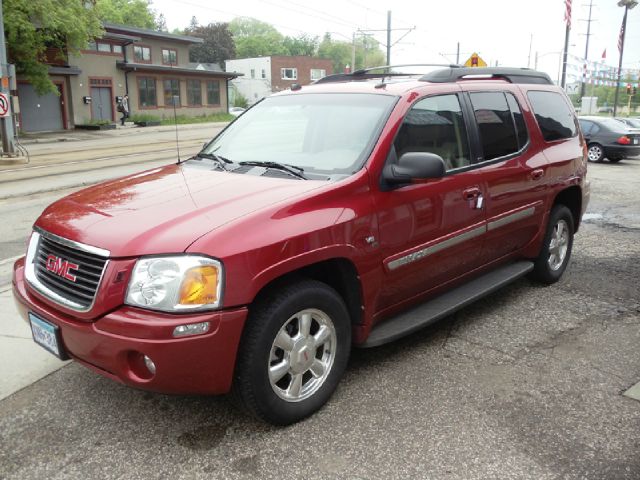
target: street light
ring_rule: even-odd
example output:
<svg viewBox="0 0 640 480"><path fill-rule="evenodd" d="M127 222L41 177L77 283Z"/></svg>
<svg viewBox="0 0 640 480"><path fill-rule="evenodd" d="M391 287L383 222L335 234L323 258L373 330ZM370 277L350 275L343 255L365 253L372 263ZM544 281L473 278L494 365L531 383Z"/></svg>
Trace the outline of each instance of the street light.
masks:
<svg viewBox="0 0 640 480"><path fill-rule="evenodd" d="M622 71L622 63L623 59L624 43L626 35L626 26L627 20L628 10L633 8L638 5L639 1L637 0L618 0L618 6L625 8L623 19L622 29L620 43L620 54L618 72L614 101L613 114L614 118L617 114L617 109L619 94L620 83Z"/></svg>

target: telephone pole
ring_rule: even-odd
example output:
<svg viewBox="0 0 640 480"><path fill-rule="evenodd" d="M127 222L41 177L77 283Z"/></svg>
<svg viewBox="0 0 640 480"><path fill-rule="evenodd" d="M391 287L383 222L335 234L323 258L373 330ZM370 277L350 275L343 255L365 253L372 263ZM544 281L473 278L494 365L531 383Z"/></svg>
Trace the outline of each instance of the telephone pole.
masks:
<svg viewBox="0 0 640 480"><path fill-rule="evenodd" d="M391 16L391 11L387 11L387 32L386 59L386 63L387 65L391 65Z"/></svg>
<svg viewBox="0 0 640 480"><path fill-rule="evenodd" d="M0 108L5 109L6 107L6 112L5 116L0 117L0 133L2 136L2 154L11 156L15 155L14 133L10 93L10 84L9 79L10 73L10 69L7 63L4 29L3 12L2 8L4 3L0 0L0 66L1 73L0 88L0 92L6 101L6 105L0 105Z"/></svg>
<svg viewBox="0 0 640 480"><path fill-rule="evenodd" d="M586 40L584 62L583 81L581 82L580 99L585 95L586 85L586 77L588 61L589 41L591 35L590 29L592 21L593 22L592 18L592 14L593 0L590 0L589 5L589 14L587 22L587 27Z"/></svg>

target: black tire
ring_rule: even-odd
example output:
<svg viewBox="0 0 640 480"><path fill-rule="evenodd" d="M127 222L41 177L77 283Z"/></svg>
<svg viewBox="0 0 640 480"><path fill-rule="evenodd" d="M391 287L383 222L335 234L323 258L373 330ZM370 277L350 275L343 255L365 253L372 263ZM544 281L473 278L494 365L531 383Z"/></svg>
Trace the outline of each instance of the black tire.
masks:
<svg viewBox="0 0 640 480"><path fill-rule="evenodd" d="M234 378L233 392L237 400L252 414L258 418L275 425L287 425L298 421L316 412L328 401L340 381L348 361L351 345L351 324L347 308L342 298L334 289L319 281L304 279L293 284L286 284L272 290L250 307L250 311L240 345ZM328 348L327 351L335 351L335 355L324 379L309 397L295 401L283 399L276 391L277 385L272 386L268 370L273 364L273 353L275 338L285 326L294 322L295 315L311 309L324 314L331 320L335 333L331 344L336 349ZM287 373L282 378L287 382L287 374L293 383L293 374ZM311 358L317 358L319 348L314 350ZM309 369L301 378L311 373ZM289 354L282 350L282 356ZM296 358L302 358L299 351ZM314 377L305 381L312 381Z"/></svg>
<svg viewBox="0 0 640 480"><path fill-rule="evenodd" d="M604 159L604 149L601 144L595 143L590 143L588 147L587 157L589 161L596 163L601 163Z"/></svg>
<svg viewBox="0 0 640 480"><path fill-rule="evenodd" d="M573 243L575 224L571 211L564 205L555 205L551 210L542 248L539 255L535 260L534 269L531 274L531 278L539 282L546 284L552 284L558 281L564 272L570 260ZM560 265L552 265L553 262L551 258L552 254L551 247L552 239L557 227L562 221L565 228L567 228L566 253Z"/></svg>

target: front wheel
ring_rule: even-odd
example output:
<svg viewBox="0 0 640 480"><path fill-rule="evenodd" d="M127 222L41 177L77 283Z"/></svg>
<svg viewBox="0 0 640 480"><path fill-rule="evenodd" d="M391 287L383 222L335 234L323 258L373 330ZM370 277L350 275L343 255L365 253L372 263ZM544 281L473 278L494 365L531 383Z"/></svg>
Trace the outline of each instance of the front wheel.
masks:
<svg viewBox="0 0 640 480"><path fill-rule="evenodd" d="M301 420L321 408L333 393L344 371L348 360L351 342L351 329L348 312L343 300L337 292L326 284L312 280L303 280L279 289L264 297L251 308L240 347L234 383L234 392L246 409L259 418L276 425L286 425Z"/></svg>
<svg viewBox="0 0 640 480"><path fill-rule="evenodd" d="M593 162L598 163L602 162L604 158L604 150L602 146L596 143L588 145L587 157L589 161Z"/></svg>
<svg viewBox="0 0 640 480"><path fill-rule="evenodd" d="M539 255L535 261L534 268L531 275L534 279L546 284L551 284L556 282L560 279L566 268L570 259L572 249L574 233L574 220L571 212L565 205L555 205L551 211L543 245Z"/></svg>

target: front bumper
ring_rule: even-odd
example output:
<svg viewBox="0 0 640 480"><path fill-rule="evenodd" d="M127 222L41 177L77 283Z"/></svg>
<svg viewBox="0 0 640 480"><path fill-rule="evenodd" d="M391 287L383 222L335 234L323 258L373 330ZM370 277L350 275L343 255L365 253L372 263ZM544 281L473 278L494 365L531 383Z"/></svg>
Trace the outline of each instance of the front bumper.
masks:
<svg viewBox="0 0 640 480"><path fill-rule="evenodd" d="M20 260L14 265L13 284L14 299L22 316L28 323L28 311L33 313L60 328L63 347L71 358L100 374L130 386L163 393L182 394L226 394L231 387L237 351L247 313L246 307L225 311L183 315L165 314L124 306L108 313L93 322L81 321L50 307L39 300L29 292L24 280L24 260ZM210 329L206 334L177 338L172 337L173 328L180 325L204 322L210 322ZM148 355L156 365L156 372L153 376L140 363L141 355Z"/></svg>

